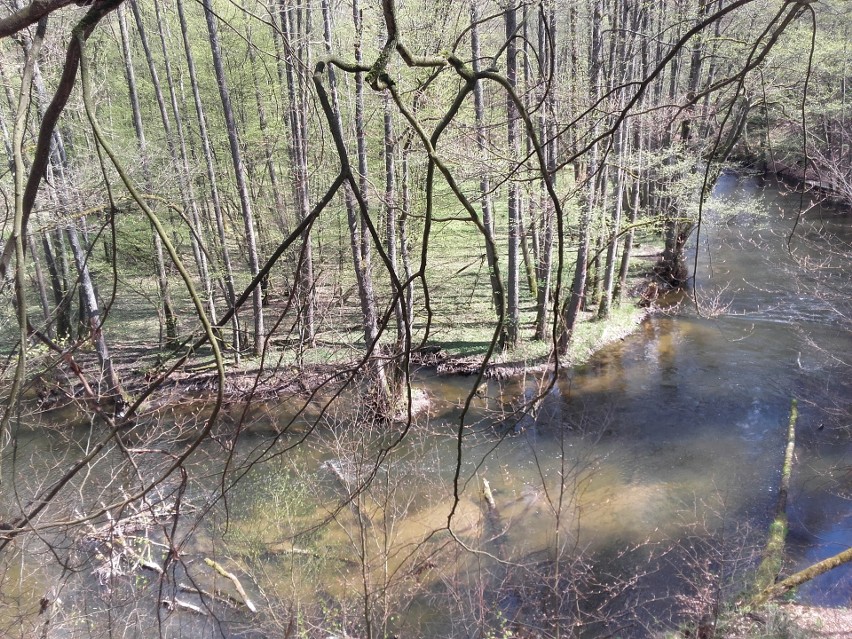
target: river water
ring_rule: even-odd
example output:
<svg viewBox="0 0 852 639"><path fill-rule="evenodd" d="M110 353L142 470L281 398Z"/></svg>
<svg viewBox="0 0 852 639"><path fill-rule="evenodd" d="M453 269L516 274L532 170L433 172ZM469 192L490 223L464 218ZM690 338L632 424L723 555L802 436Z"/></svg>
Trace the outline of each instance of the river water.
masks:
<svg viewBox="0 0 852 639"><path fill-rule="evenodd" d="M708 204L698 242L696 296L645 320L634 334L605 348L586 365L552 380L530 376L489 383L476 395L461 427L459 418L473 378L416 377L415 393L430 400L400 444L398 431L370 428L361 418L358 394L347 394L323 415L317 407L295 419L291 407L263 405L230 416L246 426L236 447L229 447L229 420L197 457L204 479L190 483L183 497L193 507L176 527L153 527L147 535L158 544L171 537L183 555L166 584L126 563L120 581L96 584L90 574L100 564L79 559L78 580L68 588L87 601L74 609L98 624L71 623L68 611L54 624L55 636L96 636L116 630L117 597L133 615L121 618L122 636L156 636L152 623L166 636L292 636L366 636L365 610L369 610L372 636L439 637L560 636L646 636L656 627L713 612L719 597L737 592L760 547L776 505L791 398L800 401L795 467L789 505L788 572L840 551L852 544L852 445L849 438L851 317L848 266L833 250L852 245L849 218L830 208L813 210L796 225L800 196L754 177L724 174ZM188 602L205 603L175 585L188 579L207 592L232 588L200 561L211 556L240 576L261 617L213 600L207 613L146 611L128 602L176 594ZM798 591L802 600L831 605L850 604L852 572L847 566L814 581ZM34 597L50 578L21 561L5 569L4 593L16 575L20 597ZM212 462L231 454L227 473ZM204 502L228 486L227 499ZM95 482L105 495L114 478Z"/></svg>

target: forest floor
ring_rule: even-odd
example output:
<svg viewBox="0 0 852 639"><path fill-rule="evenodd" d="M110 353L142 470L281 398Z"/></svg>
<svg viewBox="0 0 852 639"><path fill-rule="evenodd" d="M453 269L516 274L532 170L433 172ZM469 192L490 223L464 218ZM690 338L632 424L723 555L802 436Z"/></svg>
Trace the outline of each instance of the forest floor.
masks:
<svg viewBox="0 0 852 639"><path fill-rule="evenodd" d="M360 357L344 358L340 355L328 362L313 361L311 354L307 354L305 364L299 365L274 349L261 358L244 358L236 365L232 359L226 362L224 397L229 402L243 401L250 397L258 401L280 399L294 395L307 396L323 388L334 389L348 381L359 379ZM650 311L627 300L621 307L614 310L610 319L600 322L590 313L584 313L576 330L569 354L561 360L560 365L576 366L584 363L605 346L623 339L633 332ZM219 382L210 348L206 347L189 362L175 371L161 384L151 407L172 404L214 393ZM117 348L114 354L117 370L129 397L137 396L160 374L169 368L176 358L166 359L163 352L137 345ZM427 345L432 350L412 352L411 357L411 371L416 374L420 370L434 371L441 375L474 375L483 364L484 348L477 352L431 340ZM525 372L543 372L552 367L552 354L545 341L494 355L484 368L484 378L501 379ZM92 360L91 354L84 354L84 360Z"/></svg>
<svg viewBox="0 0 852 639"><path fill-rule="evenodd" d="M818 637L828 639L852 639L852 608L847 607L841 608L832 608L794 604L787 604L782 607L793 623L805 630L813 637Z"/></svg>
<svg viewBox="0 0 852 639"><path fill-rule="evenodd" d="M365 346L353 291L321 291L315 346L300 349L294 327L280 321L292 314L288 298L273 289L266 312L268 326L278 325L260 357L225 349L226 376L223 390L226 401L285 399L294 396L306 397L320 389L330 389L358 379ZM456 272L449 266L462 258L451 255L446 264L439 264L430 289L432 316L427 335L426 325L416 322L412 328L412 343L416 348L425 337L425 350L411 352L411 372L424 369L443 375L478 373L493 338L496 319L481 266ZM181 335L186 341L179 349L166 349L158 338L156 315L151 312L152 281L144 278L120 287L121 293L104 326L117 372L130 402L174 366L196 337ZM615 304L607 320L599 320L593 311L582 312L567 354L559 359L560 368L581 365L606 345L627 337L650 311L640 306L642 289L659 254L658 247L649 244L636 251L627 290L621 305ZM141 410L155 409L215 394L219 381L210 344L202 346L163 380ZM521 310L521 340L515 349L492 352L484 371L485 378L504 378L526 372L543 372L553 365L552 339L532 340L535 310L529 295ZM56 362L58 354L38 344L29 351L31 370L42 370L26 393L39 404L38 410L48 410L83 398L82 387L67 366ZM93 385L103 381L92 347L86 344L68 354L85 371ZM461 251L459 237L453 237L444 251L453 254ZM231 340L230 330L224 330L225 340Z"/></svg>
<svg viewBox="0 0 852 639"><path fill-rule="evenodd" d="M852 607L832 607L814 606L796 603L785 603L780 605L770 604L761 610L750 614L737 617L726 624L724 629L717 630L717 636L727 639L852 639Z"/></svg>

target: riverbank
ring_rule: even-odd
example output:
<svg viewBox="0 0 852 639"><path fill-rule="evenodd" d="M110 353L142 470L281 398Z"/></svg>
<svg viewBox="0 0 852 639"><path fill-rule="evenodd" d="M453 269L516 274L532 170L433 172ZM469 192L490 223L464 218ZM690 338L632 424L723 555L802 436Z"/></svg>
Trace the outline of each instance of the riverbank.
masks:
<svg viewBox="0 0 852 639"><path fill-rule="evenodd" d="M278 400L295 396L308 397L320 391L337 389L361 376L363 352L356 341L357 331L350 331L336 340L318 339L315 347L300 349L276 339L270 340L263 355L254 357L224 352L225 366L223 393L226 402ZM122 340L112 348L113 365L122 383L126 398L131 402L156 385L141 410L151 410L215 395L219 382L212 350L208 345L199 348L187 362L176 367L183 350L164 350L156 344L129 343ZM463 309L448 321L436 320L426 345L410 352L411 372L426 370L441 375L472 375L478 373L490 349L494 321L481 315L482 309L476 306ZM36 404L36 410L47 411L87 400L87 391L81 379L101 379L98 362L92 349L83 348L61 355L40 345L28 351L32 370L44 371L31 380L24 395ZM650 311L646 300L638 293L613 306L607 319L601 321L593 311L581 312L568 352L559 359L560 369L582 365L605 346L623 339L635 330ZM531 340L527 334L515 349L491 352L483 371L485 379L503 379L524 373L543 372L553 366L553 339ZM636 274L630 281L633 291L639 291L659 254L647 250L637 259ZM525 333L532 333L533 312L527 308L524 326Z"/></svg>
<svg viewBox="0 0 852 639"><path fill-rule="evenodd" d="M307 397L322 390L330 391L360 377L361 360L354 358L327 363L313 362L297 366L292 362L284 362L280 354L272 353L261 359L244 358L237 366L232 361L226 368L223 392L226 402L278 400L290 396ZM651 312L648 308L637 306L632 299L613 309L608 320L600 320L591 312L582 313L567 355L560 362L562 368L583 365L603 348L630 335ZM147 405L148 409L196 399L214 393L219 383L211 355L207 355L176 371L163 382ZM430 341L427 347L412 353L411 368L413 373L426 370L441 375L472 375L478 372L484 361L485 348L481 346L479 353L471 354L469 345L462 342L443 343ZM483 376L487 379L501 379L526 372L542 372L552 366L552 343L546 340L525 342L514 350L495 353L485 365ZM116 358L119 374L125 382L125 389L130 398L142 393L153 374L153 369L139 377L141 360L137 348L127 351L117 351Z"/></svg>
<svg viewBox="0 0 852 639"><path fill-rule="evenodd" d="M716 629L716 636L728 639L763 639L767 637L778 639L852 639L852 608L846 607L835 608L805 605L796 603L784 603L782 604L769 604L758 610L743 614L737 614L724 618Z"/></svg>

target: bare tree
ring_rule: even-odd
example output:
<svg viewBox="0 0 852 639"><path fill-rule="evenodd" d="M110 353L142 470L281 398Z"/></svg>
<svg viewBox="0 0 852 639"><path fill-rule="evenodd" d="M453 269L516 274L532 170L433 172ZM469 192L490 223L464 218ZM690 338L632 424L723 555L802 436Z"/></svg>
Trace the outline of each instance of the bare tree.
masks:
<svg viewBox="0 0 852 639"><path fill-rule="evenodd" d="M256 278L260 269L251 198L246 180L245 168L226 76L222 58L221 46L219 42L217 19L209 0L202 0L206 20L214 68L216 75L228 139L244 230L248 261L251 276ZM252 344L253 352L258 355L261 351L266 337L264 327L262 291L257 287L253 292L252 303L254 322L254 332Z"/></svg>

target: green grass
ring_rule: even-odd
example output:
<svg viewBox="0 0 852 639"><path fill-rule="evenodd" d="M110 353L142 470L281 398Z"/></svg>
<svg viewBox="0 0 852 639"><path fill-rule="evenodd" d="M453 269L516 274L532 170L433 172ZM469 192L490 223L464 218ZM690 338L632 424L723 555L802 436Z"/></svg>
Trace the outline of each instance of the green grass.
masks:
<svg viewBox="0 0 852 639"><path fill-rule="evenodd" d="M416 282L413 340L415 345L425 338L429 344L440 345L449 356L480 357L486 353L494 336L497 319L492 303L484 240L477 229L457 207L437 213L430 238L425 282ZM314 239L318 298L316 346L300 351L294 346L297 341L293 308L288 308L287 290L292 279L294 255L286 256L272 273L272 305L264 311L267 330L281 320L271 338L267 364L344 364L353 362L363 355L364 339L345 216L339 209L329 209ZM118 259L118 286L104 329L110 346L116 353L129 348L139 360L137 368L142 371L156 364L161 346L160 325L157 312L158 296L152 252L146 252L150 232L131 216L122 216L117 223ZM569 362L582 363L602 345L627 333L643 313L628 300L623 307L615 307L607 323L588 319L592 314L584 314L572 340ZM493 362L539 362L552 351L551 340L533 341L535 306L521 263L521 291L520 342L514 350L494 353ZM179 331L182 338L200 334L199 324L182 281L175 274L170 278L171 294L180 316ZM100 245L90 253L91 268L97 274L101 297L107 299L112 296L112 273ZM374 249L373 256L373 277L381 311L387 307L390 299L387 275ZM498 209L497 241L501 272L505 286L506 264L505 214ZM15 324L10 305L4 306L2 339L10 347L15 338ZM249 283L239 247L232 245L238 287ZM421 258L420 229L411 228L411 261L416 269ZM573 247L567 247L563 286L567 287L573 268ZM192 253L186 238L175 239L187 265L192 266ZM40 317L35 290L29 291L31 317ZM244 330L251 330L251 311L248 302L241 315ZM241 365L251 369L259 363L257 358L243 356ZM427 337L426 292L429 296L432 318ZM383 341L393 342L393 328L389 326ZM224 309L224 299L218 294L218 309ZM381 233L382 222L375 220Z"/></svg>

